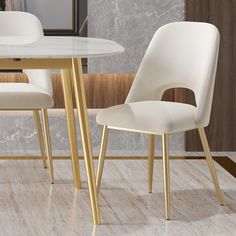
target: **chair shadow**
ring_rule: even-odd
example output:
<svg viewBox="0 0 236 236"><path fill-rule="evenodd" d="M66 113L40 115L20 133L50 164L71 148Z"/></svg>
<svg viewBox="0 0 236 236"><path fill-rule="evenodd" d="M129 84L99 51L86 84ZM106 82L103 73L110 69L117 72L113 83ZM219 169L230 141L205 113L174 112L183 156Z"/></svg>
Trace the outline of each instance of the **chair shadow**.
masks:
<svg viewBox="0 0 236 236"><path fill-rule="evenodd" d="M132 194L132 192L117 188L113 189L106 186L101 191L100 199L101 213L102 215L111 210L116 216L115 220L107 222L103 221L105 225L135 225L141 224L143 225L148 224L150 218L155 218L159 221L165 221L164 208L164 194L161 192L153 193L149 193L142 195L138 195ZM224 206L219 205L216 199L215 191L210 189L186 189L188 190L171 191L171 221L188 222L193 222L206 219L216 215L231 214L236 214L236 191L230 190L223 190L222 194L225 202Z"/></svg>
<svg viewBox="0 0 236 236"><path fill-rule="evenodd" d="M188 189L190 190L172 191L171 194L171 219L175 221L190 222L194 222L203 220L212 217L216 215L229 214L236 214L236 191L228 190L221 191L223 195L224 201L224 206L221 206L218 202L216 198L215 191L208 189ZM164 193L153 193L155 194L145 195L139 197L144 200L148 198L151 203L150 209L152 212L154 217L160 218L160 207L162 211L161 217L164 217Z"/></svg>

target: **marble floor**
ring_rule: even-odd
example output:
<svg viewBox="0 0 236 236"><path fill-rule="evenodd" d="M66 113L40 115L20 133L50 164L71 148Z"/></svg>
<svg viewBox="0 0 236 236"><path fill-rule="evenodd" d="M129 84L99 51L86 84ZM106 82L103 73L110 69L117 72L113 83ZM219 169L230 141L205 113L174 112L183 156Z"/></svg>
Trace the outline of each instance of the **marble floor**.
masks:
<svg viewBox="0 0 236 236"><path fill-rule="evenodd" d="M55 177L56 183L50 186L48 172L42 166L41 161L0 161L0 235L31 235L55 235L60 236L79 235L83 236L92 235L106 236L115 235L145 235L149 236L166 235L222 236L229 236L236 235L236 179L226 172L223 168L216 164L217 171L225 202L225 206L219 206L216 201L212 184L205 160L171 160L171 196L172 220L168 221L164 220L164 208L162 176L162 161L155 161L154 176L154 186L152 195L147 192L147 161L109 161L105 163L104 173L99 200L101 209L102 226L93 226L89 204L89 200L83 161L81 163L82 189L77 191L73 187L70 161L55 161Z"/></svg>

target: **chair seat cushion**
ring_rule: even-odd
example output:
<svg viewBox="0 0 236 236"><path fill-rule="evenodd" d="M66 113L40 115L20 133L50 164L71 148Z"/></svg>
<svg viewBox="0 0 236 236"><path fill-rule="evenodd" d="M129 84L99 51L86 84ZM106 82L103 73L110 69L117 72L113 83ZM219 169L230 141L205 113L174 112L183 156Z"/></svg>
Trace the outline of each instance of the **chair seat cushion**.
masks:
<svg viewBox="0 0 236 236"><path fill-rule="evenodd" d="M188 104L172 102L156 101L141 101L143 102L138 102L126 104L110 107L98 113L96 120L99 124L108 126L111 128L141 132L160 134L163 133L172 133L176 132L189 130L197 128L197 126L195 123L195 117L196 107Z"/></svg>
<svg viewBox="0 0 236 236"><path fill-rule="evenodd" d="M49 108L53 106L53 99L51 95L39 87L32 84L26 83L0 83L0 109L30 109Z"/></svg>

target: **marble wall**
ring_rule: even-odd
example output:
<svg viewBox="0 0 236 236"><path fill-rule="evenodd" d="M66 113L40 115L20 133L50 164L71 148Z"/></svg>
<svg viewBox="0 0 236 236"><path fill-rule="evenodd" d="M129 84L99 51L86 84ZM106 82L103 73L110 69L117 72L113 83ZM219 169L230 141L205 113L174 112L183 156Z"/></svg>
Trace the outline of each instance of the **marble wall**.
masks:
<svg viewBox="0 0 236 236"><path fill-rule="evenodd" d="M152 37L156 30L161 26L170 22L184 20L185 11L184 0L88 0L88 35L91 37L99 37L114 40L124 46L126 50L123 54L107 58L90 59L88 65L88 71L92 73L135 73L137 70ZM172 135L171 140L171 150L184 150L184 133ZM139 134L135 134L136 140L140 139ZM146 149L145 142L142 148Z"/></svg>
<svg viewBox="0 0 236 236"><path fill-rule="evenodd" d="M40 155L36 129L35 128L32 112L21 112L9 111L11 112L0 111L0 156L17 155ZM121 131L111 130L110 132L108 146L107 155L115 155L113 156L122 155L147 155L147 135ZM61 109L59 110L55 109L53 110L49 110L49 118L51 138L52 140L53 155L68 155L70 154L69 150L68 135L65 116L65 111ZM93 146L93 151L95 155L98 155L100 146L101 139L102 127L96 123L96 118L97 110L89 110L89 118L91 134L91 138ZM181 144L182 137L176 138L175 136L171 136L170 141L170 149L174 150L174 155L182 155L183 146ZM161 155L161 141L159 136L156 141L157 153ZM78 136L79 154L82 155L82 149L81 140L78 128ZM176 149L176 142L179 143ZM77 116L76 112L74 116Z"/></svg>
<svg viewBox="0 0 236 236"><path fill-rule="evenodd" d="M89 72L102 73L132 73L136 72L138 67L150 41L155 31L161 26L167 23L175 21L180 21L184 19L184 4L185 0L88 0L88 35L92 37L99 37L114 40L118 42L126 48L126 52L121 55L108 58L93 59L89 60L89 66L88 68Z"/></svg>

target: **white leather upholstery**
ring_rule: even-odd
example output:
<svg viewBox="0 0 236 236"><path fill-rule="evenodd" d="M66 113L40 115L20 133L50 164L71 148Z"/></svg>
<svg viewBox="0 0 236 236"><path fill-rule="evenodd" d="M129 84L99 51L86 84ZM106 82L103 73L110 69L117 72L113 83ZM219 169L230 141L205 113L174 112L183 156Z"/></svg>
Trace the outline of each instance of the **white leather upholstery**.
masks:
<svg viewBox="0 0 236 236"><path fill-rule="evenodd" d="M193 129L207 126L209 123L217 64L220 38L219 33L216 27L208 23L186 22L179 22L165 25L156 32L147 50L130 91L125 104L106 109L98 114L97 121L100 124L115 128L121 129L125 128L142 132L151 131L157 133L163 132L168 133ZM174 103L169 103L160 101L164 93L168 88L184 87L191 89L195 95L197 107L184 104Z"/></svg>
<svg viewBox="0 0 236 236"><path fill-rule="evenodd" d="M169 102L153 101L143 101L141 102L129 103L127 104L111 107L101 112L97 115L97 121L108 126L123 129L128 129L132 131L143 131L156 134L177 132L182 130L189 129L198 128L194 122L196 107L186 104Z"/></svg>
<svg viewBox="0 0 236 236"><path fill-rule="evenodd" d="M2 12L0 10L0 44L3 45L12 45L27 44L32 43L36 41L41 37L43 36L43 31L42 26L40 22L37 17L29 13L24 12L10 11Z"/></svg>
<svg viewBox="0 0 236 236"><path fill-rule="evenodd" d="M53 100L51 94L46 91L38 86L33 85L35 84L25 83L0 83L0 109L36 109L52 107L53 105Z"/></svg>
<svg viewBox="0 0 236 236"><path fill-rule="evenodd" d="M23 71L28 77L28 79L29 83L34 84L34 85L39 87L47 92L52 96L53 94L53 90L52 86L51 75L50 70L42 70L36 69L38 70L23 70Z"/></svg>
<svg viewBox="0 0 236 236"><path fill-rule="evenodd" d="M29 84L13 83L8 84L0 83L0 109L22 109L49 108L53 106L52 89L52 83L50 73L50 71L46 70L24 70L23 72L28 75ZM6 12L0 12L0 45L12 45L27 44L32 43L44 36L42 26L38 18L31 14L24 12L15 12L8 11Z"/></svg>

